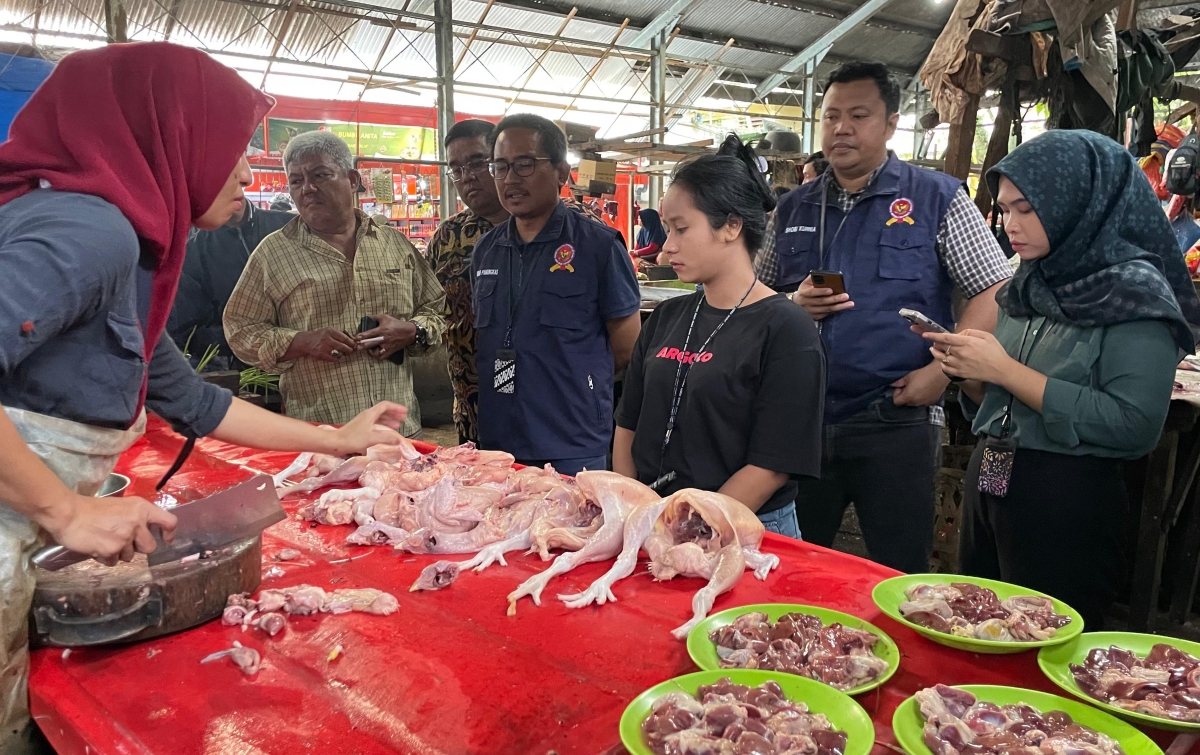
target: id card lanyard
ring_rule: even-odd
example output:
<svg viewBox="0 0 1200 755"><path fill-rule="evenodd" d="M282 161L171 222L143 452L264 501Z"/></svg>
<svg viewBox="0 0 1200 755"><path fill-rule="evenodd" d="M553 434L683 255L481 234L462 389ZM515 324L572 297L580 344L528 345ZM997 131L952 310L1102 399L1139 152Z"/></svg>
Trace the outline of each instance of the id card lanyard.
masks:
<svg viewBox="0 0 1200 755"><path fill-rule="evenodd" d="M672 391L672 401L660 454L659 477L648 486L655 491L677 478L677 473L673 471L663 474L663 465L667 448L672 436L691 366L689 362L687 371L684 368L684 360L680 358ZM733 315L743 304L753 290L758 281L756 277L741 299L726 315L695 353L703 354L717 334L729 321ZM701 295L693 314L681 353L688 352L696 320L704 302L704 296Z"/></svg>
<svg viewBox="0 0 1200 755"><path fill-rule="evenodd" d="M825 189L822 193L821 207L819 227L819 249L818 266L816 269L821 270L825 269L826 261L825 228L826 230L826 216L828 200L828 192L831 187L827 183ZM839 236L850 213L846 212L838 226L831 241L830 246L834 245Z"/></svg>
<svg viewBox="0 0 1200 755"><path fill-rule="evenodd" d="M530 275L526 280L524 274L524 259L522 253L511 248L508 259L509 279L509 320L501 348L497 350L494 358L493 381L493 389L500 394L511 395L515 394L516 351L512 347L512 341L517 315L525 293L534 276ZM536 267L537 250L532 250L534 266ZM514 273L513 256L518 258L516 264L516 277ZM515 292L512 284L515 278L517 283Z"/></svg>

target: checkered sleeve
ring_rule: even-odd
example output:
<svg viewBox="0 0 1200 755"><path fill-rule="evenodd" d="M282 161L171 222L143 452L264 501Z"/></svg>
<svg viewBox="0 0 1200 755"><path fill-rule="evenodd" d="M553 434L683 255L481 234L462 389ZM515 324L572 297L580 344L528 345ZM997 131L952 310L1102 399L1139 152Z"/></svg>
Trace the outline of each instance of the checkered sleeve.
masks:
<svg viewBox="0 0 1200 755"><path fill-rule="evenodd" d="M1011 277L1013 272L995 237L987 226L985 219L965 191L961 187L952 200L937 235L937 251L941 264L955 283L969 299L990 287Z"/></svg>
<svg viewBox="0 0 1200 755"><path fill-rule="evenodd" d="M771 216L768 222L761 248L755 258L754 267L756 274L761 282L770 287L774 286L778 278L778 254L776 250L777 227L777 210Z"/></svg>

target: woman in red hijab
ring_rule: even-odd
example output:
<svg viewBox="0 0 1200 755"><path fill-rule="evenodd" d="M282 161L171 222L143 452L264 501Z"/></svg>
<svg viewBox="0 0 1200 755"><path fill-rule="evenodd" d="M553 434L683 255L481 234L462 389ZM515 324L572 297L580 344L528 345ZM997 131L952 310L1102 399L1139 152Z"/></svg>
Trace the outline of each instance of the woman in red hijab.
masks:
<svg viewBox="0 0 1200 755"><path fill-rule="evenodd" d="M155 548L148 526L156 523L170 537L176 519L142 498L99 499L92 497L120 454L144 432L146 408L160 415L182 434L271 449L317 451L340 455L363 452L370 445L402 441L395 431L407 411L396 404L380 403L333 433L256 408L199 379L163 331L173 302L191 226L215 230L240 209L252 177L244 156L247 143L274 102L203 52L164 43L120 44L67 55L14 119L8 141L0 145L0 437L0 639L0 753L22 752L28 745L26 625L34 587L30 554L49 539L86 556L111 561Z"/></svg>

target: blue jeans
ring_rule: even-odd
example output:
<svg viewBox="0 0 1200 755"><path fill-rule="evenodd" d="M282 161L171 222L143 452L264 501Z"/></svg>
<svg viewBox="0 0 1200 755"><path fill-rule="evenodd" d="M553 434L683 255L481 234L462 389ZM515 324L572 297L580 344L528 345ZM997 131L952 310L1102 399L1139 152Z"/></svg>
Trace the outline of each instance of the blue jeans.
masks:
<svg viewBox="0 0 1200 755"><path fill-rule="evenodd" d="M518 460L518 463L528 466L543 468L548 462L559 474L574 476L585 469L595 471L608 469L608 463L606 454L596 457L552 460Z"/></svg>
<svg viewBox="0 0 1200 755"><path fill-rule="evenodd" d="M796 514L796 506L794 501L774 511L757 515L767 531L800 540L802 539Z"/></svg>

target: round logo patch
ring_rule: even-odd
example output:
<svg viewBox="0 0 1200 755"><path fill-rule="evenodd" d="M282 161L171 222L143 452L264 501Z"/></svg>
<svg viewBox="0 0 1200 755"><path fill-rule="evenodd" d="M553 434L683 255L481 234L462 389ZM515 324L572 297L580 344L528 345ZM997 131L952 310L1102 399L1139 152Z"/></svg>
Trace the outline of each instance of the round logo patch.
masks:
<svg viewBox="0 0 1200 755"><path fill-rule="evenodd" d="M891 203L889 210L891 217L885 224L889 226L898 223L906 223L912 225L915 223L910 216L913 210L913 204L911 200L907 198L898 198Z"/></svg>
<svg viewBox="0 0 1200 755"><path fill-rule="evenodd" d="M564 244L557 249L554 254L555 264L550 268L550 272L554 272L558 270L565 270L572 273L575 272L571 264L575 255L575 251L572 245L568 244Z"/></svg>

